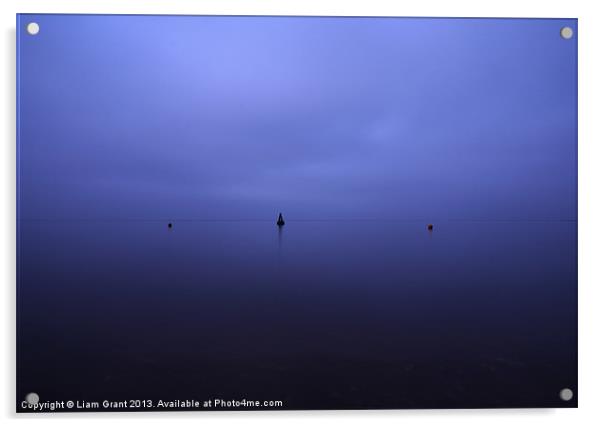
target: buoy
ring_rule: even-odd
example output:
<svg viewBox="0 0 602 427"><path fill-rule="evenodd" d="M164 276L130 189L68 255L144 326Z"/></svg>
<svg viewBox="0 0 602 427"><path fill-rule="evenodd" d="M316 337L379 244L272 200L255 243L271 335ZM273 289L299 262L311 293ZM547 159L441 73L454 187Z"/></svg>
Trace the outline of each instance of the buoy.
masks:
<svg viewBox="0 0 602 427"><path fill-rule="evenodd" d="M428 224L427 227L428 230L431 231L433 230L433 224Z"/></svg>
<svg viewBox="0 0 602 427"><path fill-rule="evenodd" d="M168 227L170 230L173 226L173 225L170 221L170 223L168 223Z"/></svg>
<svg viewBox="0 0 602 427"><path fill-rule="evenodd" d="M282 213L279 213L279 216L277 221L277 225L280 227L282 227L285 223L284 219L283 218Z"/></svg>

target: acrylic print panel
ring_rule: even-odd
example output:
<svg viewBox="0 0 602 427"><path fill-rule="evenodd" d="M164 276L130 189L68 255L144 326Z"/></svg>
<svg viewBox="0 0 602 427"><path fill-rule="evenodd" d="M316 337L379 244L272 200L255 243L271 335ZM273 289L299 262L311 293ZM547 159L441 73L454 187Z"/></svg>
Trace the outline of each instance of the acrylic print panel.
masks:
<svg viewBox="0 0 602 427"><path fill-rule="evenodd" d="M294 409L577 407L577 134L577 21L573 19L486 19L48 15L18 15L18 206L17 411L281 410Z"/></svg>

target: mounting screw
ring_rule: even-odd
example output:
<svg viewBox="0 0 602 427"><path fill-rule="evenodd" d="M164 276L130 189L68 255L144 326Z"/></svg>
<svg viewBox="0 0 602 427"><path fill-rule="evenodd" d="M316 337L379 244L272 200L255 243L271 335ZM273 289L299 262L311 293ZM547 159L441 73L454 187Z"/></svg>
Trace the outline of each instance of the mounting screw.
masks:
<svg viewBox="0 0 602 427"><path fill-rule="evenodd" d="M39 33L40 29L39 24L35 22L30 22L27 26L26 28L27 32L31 35L35 35Z"/></svg>
<svg viewBox="0 0 602 427"><path fill-rule="evenodd" d="M561 37L567 40L572 38L573 36L573 31L571 27L566 26L562 28L560 32Z"/></svg>
<svg viewBox="0 0 602 427"><path fill-rule="evenodd" d="M25 398L25 400L27 403L31 405L35 405L39 403L40 398L38 394L31 392L33 393L28 393Z"/></svg>
<svg viewBox="0 0 602 427"><path fill-rule="evenodd" d="M559 396L563 401L570 401L573 397L573 391L569 388L565 388L560 391Z"/></svg>

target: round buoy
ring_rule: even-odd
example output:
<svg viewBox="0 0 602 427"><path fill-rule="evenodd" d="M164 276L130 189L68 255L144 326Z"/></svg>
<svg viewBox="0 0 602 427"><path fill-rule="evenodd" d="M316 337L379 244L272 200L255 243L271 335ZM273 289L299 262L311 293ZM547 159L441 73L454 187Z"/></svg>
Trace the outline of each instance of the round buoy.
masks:
<svg viewBox="0 0 602 427"><path fill-rule="evenodd" d="M427 227L428 230L431 231L433 230L433 224L428 224Z"/></svg>
<svg viewBox="0 0 602 427"><path fill-rule="evenodd" d="M170 230L173 226L173 224L172 223L168 223L168 227Z"/></svg>

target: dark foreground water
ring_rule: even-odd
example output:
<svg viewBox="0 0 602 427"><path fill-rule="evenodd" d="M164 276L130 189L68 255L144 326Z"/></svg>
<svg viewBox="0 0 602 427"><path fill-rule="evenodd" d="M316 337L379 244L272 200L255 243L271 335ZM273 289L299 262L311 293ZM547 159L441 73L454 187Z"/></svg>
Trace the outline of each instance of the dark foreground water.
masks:
<svg viewBox="0 0 602 427"><path fill-rule="evenodd" d="M575 222L438 222L430 233L421 222L289 222L279 231L273 222L175 222L171 230L165 222L20 222L18 280L18 406L27 392L37 392L42 400L213 399L282 400L284 409L317 408L382 408L575 406L577 401L577 279ZM568 403L559 399L560 389L572 388L576 396Z"/></svg>

